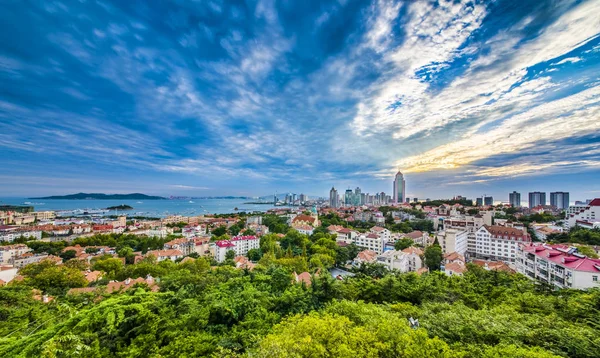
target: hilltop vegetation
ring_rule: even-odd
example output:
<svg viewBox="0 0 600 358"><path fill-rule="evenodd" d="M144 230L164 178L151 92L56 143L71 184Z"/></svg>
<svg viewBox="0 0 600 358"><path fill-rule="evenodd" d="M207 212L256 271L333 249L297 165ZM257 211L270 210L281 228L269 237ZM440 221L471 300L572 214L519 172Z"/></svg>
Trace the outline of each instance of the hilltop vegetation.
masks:
<svg viewBox="0 0 600 358"><path fill-rule="evenodd" d="M600 337L597 319L600 315L600 290L553 292L537 286L522 276L471 267L464 277L449 277L436 272L419 276L415 274L389 274L378 280L364 274L342 281L334 280L325 272L314 278L311 285L293 283L292 271L276 264L263 264L250 271L224 266L211 269L209 261L199 259L178 264L168 261L153 266L160 267L160 292L152 292L142 286L124 293L104 294L91 293L73 296L60 296L46 305L31 298L31 282L0 288L0 357L192 357L201 356L224 357L565 357L597 357L600 350ZM407 320L411 317L419 320L421 328L411 329ZM132 273L138 268L140 274L147 274L137 264L132 266Z"/></svg>

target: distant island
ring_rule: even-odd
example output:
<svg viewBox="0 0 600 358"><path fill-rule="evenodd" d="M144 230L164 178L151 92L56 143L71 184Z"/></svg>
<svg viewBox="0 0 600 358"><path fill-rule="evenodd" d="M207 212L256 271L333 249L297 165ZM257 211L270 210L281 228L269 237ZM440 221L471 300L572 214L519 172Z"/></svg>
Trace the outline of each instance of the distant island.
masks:
<svg viewBox="0 0 600 358"><path fill-rule="evenodd" d="M139 193L125 194L114 194L92 193L78 193L74 194L59 196L54 196L42 197L30 198L28 199L45 200L166 200L166 198L158 196L151 196Z"/></svg>
<svg viewBox="0 0 600 358"><path fill-rule="evenodd" d="M131 210L134 208L130 206L122 204L122 205L107 207L106 210Z"/></svg>

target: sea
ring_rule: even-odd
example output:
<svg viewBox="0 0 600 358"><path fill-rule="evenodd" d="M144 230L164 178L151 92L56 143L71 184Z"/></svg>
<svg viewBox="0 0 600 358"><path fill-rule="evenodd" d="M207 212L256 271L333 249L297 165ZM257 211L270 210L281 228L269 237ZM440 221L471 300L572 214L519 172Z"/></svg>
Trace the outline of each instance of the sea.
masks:
<svg viewBox="0 0 600 358"><path fill-rule="evenodd" d="M69 211L80 215L84 212L97 215L117 215L125 214L129 216L162 217L173 215L194 216L212 214L221 214L245 212L263 212L276 207L272 204L246 204L253 199L186 199L148 200L48 200L21 198L10 198L0 198L0 205L26 205L33 206L35 211L64 211L63 215L69 215ZM132 210L123 210L103 212L101 209L121 205L127 205L133 208Z"/></svg>

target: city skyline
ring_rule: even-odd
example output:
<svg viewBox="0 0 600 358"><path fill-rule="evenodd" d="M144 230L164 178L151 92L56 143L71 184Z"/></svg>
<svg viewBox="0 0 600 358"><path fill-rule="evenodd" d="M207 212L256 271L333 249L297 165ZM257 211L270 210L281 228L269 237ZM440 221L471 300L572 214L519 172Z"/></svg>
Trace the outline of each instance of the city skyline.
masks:
<svg viewBox="0 0 600 358"><path fill-rule="evenodd" d="M267 1L240 3L214 1L202 7L189 3L86 2L82 3L12 3L0 12L2 33L15 35L0 37L0 133L1 197L21 197L91 192L202 196L221 195L257 196L288 191L326 197L330 188L362 187L373 193L393 193L392 181L398 169L406 176L406 198L436 198L493 196L496 201L506 201L514 189L526 198L528 192L569 192L571 202L597 197L600 192L600 86L600 17L599 1L521 1L472 2L383 1L341 1L275 4Z"/></svg>

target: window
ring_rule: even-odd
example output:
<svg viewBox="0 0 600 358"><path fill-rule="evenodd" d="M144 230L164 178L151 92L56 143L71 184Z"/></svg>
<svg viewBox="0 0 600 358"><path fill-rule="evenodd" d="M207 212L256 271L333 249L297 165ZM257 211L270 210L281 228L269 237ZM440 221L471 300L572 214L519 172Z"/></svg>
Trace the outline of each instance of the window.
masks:
<svg viewBox="0 0 600 358"><path fill-rule="evenodd" d="M593 281L596 282L598 281L598 276L592 276Z"/></svg>

